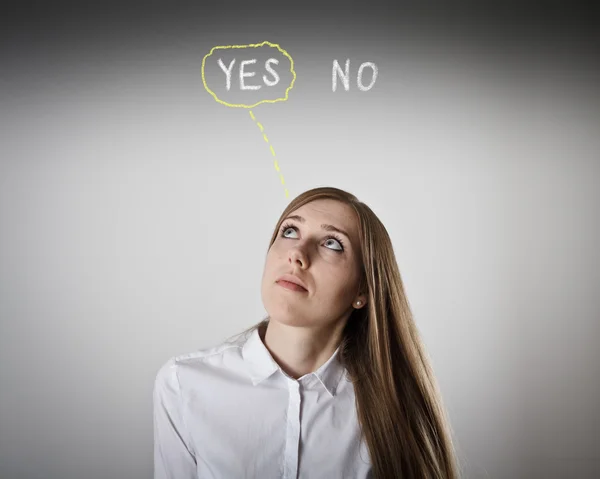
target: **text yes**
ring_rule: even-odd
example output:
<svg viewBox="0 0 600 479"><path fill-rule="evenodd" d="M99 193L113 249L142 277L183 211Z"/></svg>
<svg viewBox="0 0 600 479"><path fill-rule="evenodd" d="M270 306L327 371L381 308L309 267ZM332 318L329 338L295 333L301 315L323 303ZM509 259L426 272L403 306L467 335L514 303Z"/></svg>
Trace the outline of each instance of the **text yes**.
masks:
<svg viewBox="0 0 600 479"><path fill-rule="evenodd" d="M256 63L256 58L251 60L245 60L240 63L239 72L240 90L256 90L260 89L262 85L245 85L244 78L254 77L257 72L245 72L245 66ZM265 63L265 68L269 74L274 78L271 80L265 75L263 75L263 81L268 86L275 86L280 80L278 73L271 67L271 64L279 64L278 60L274 58L269 58ZM230 91L231 85L231 75L236 60L233 59L227 68L220 57L218 63L220 67L226 75L226 89Z"/></svg>

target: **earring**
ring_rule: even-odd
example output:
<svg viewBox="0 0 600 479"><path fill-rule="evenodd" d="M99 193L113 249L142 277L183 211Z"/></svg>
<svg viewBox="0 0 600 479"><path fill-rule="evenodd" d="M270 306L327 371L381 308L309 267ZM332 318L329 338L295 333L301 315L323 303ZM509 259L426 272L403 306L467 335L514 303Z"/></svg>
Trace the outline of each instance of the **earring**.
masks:
<svg viewBox="0 0 600 479"><path fill-rule="evenodd" d="M362 303L362 301L358 300L356 303L357 306L360 306Z"/></svg>

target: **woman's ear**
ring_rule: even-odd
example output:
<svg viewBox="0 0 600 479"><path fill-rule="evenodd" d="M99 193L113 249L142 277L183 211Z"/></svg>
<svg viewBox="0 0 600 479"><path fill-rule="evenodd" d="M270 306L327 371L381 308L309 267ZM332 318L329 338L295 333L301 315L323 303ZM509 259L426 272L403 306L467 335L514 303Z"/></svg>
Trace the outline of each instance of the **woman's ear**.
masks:
<svg viewBox="0 0 600 479"><path fill-rule="evenodd" d="M360 309L366 305L366 295L364 294L362 294L355 298L355 300L353 302L353 307L356 309Z"/></svg>

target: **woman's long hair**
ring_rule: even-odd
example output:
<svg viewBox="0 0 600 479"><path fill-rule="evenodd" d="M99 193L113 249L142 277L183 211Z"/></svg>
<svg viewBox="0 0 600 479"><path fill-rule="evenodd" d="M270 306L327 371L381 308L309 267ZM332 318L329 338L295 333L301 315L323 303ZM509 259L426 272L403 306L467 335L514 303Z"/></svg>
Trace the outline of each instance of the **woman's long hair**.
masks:
<svg viewBox="0 0 600 479"><path fill-rule="evenodd" d="M347 191L331 187L319 187L305 192L293 199L283 212L276 226L269 245L269 249L276 239L282 222L293 211L305 204L318 199L330 199L340 201L350 206L357 213L363 268L362 281L360 291L368 294L367 306L353 311L343 331L339 355L354 386L357 412L361 430L368 448L375 478L380 479L455 479L460 477L452 440L452 433L429 359L414 322L406 296L390 238L384 226L371 209ZM266 326L269 320L268 316L245 332Z"/></svg>

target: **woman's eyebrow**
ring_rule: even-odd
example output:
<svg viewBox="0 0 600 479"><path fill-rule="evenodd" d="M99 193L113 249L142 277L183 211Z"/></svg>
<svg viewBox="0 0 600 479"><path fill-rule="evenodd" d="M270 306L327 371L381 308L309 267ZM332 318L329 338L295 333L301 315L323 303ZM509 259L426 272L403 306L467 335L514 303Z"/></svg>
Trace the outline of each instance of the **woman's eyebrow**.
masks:
<svg viewBox="0 0 600 479"><path fill-rule="evenodd" d="M350 239L350 237L348 233L343 230L340 229L335 226L328 224L321 224L321 228L327 231L337 232L346 236L346 237ZM305 219L301 216L297 215L292 215L285 218L295 220L301 223L305 223Z"/></svg>

